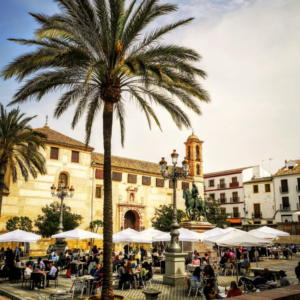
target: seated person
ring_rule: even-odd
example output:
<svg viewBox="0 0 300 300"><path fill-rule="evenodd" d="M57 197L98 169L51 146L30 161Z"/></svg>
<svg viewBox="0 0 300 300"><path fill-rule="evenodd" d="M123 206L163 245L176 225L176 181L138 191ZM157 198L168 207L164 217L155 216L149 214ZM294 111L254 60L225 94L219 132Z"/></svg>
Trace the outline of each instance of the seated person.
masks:
<svg viewBox="0 0 300 300"><path fill-rule="evenodd" d="M45 265L40 256L37 261L40 268L41 269L45 269Z"/></svg>
<svg viewBox="0 0 300 300"><path fill-rule="evenodd" d="M251 280L245 277L241 277L238 284L239 286L243 285L243 281L244 282L247 284L252 284L256 287L257 285L266 284L266 282L265 278L263 278L259 272L255 271L254 274L255 279L253 280Z"/></svg>
<svg viewBox="0 0 300 300"><path fill-rule="evenodd" d="M205 253L204 257L207 263L209 261L210 257L208 254L209 253Z"/></svg>
<svg viewBox="0 0 300 300"><path fill-rule="evenodd" d="M288 248L283 248L283 254L286 259L288 259L289 253L287 249Z"/></svg>
<svg viewBox="0 0 300 300"><path fill-rule="evenodd" d="M120 260L118 255L114 257L116 258L113 260L113 266L115 266L121 262L121 260Z"/></svg>
<svg viewBox="0 0 300 300"><path fill-rule="evenodd" d="M124 259L124 256L122 250L119 254L119 259L122 260ZM100 257L102 255L103 257L103 253L101 252L100 252Z"/></svg>
<svg viewBox="0 0 300 300"><path fill-rule="evenodd" d="M34 269L33 273L38 273L40 274L40 278L39 280L35 280L34 283L33 281L35 289L37 289L38 286L41 282L41 278L45 277L46 276L45 273L40 270L39 266L38 266Z"/></svg>
<svg viewBox="0 0 300 300"><path fill-rule="evenodd" d="M94 277L95 274L97 270L97 266L93 266L93 267L90 271L90 275Z"/></svg>
<svg viewBox="0 0 300 300"><path fill-rule="evenodd" d="M198 254L196 250L195 250L193 254L192 253L192 258L193 260L196 256L198 259Z"/></svg>
<svg viewBox="0 0 300 300"><path fill-rule="evenodd" d="M96 268L96 272L95 272L93 277L94 277L96 281L98 280L96 280L101 272L103 273L103 267L102 269L99 263Z"/></svg>
<svg viewBox="0 0 300 300"><path fill-rule="evenodd" d="M128 261L127 266L125 270L124 274L122 274L122 275L119 282L119 289L121 289L123 284L124 283L128 281L131 283L135 282L134 281L133 274L134 274L134 270L133 270L131 265L131 261Z"/></svg>
<svg viewBox="0 0 300 300"><path fill-rule="evenodd" d="M298 262L298 265L295 269L295 274L298 280L300 280L300 262Z"/></svg>
<svg viewBox="0 0 300 300"><path fill-rule="evenodd" d="M51 257L51 260L56 261L58 261L59 258L57 254L57 253L56 249Z"/></svg>
<svg viewBox="0 0 300 300"><path fill-rule="evenodd" d="M120 277L121 277L124 272L125 274L125 268L127 267L127 263L123 262L121 262L121 266L119 267L117 271Z"/></svg>
<svg viewBox="0 0 300 300"><path fill-rule="evenodd" d="M238 270L240 274L240 269L241 267L246 269L246 266L249 262L246 256L243 255L242 257L243 261L239 264L237 264L238 266Z"/></svg>
<svg viewBox="0 0 300 300"><path fill-rule="evenodd" d="M205 258L202 258L201 265L202 266L204 267L207 266L207 263Z"/></svg>
<svg viewBox="0 0 300 300"><path fill-rule="evenodd" d="M200 267L196 267L194 271L191 276L191 280L192 279L195 281L192 286L192 288L198 288L201 282L201 278L200 275L201 271Z"/></svg>
<svg viewBox="0 0 300 300"><path fill-rule="evenodd" d="M242 295L242 290L238 288L236 282L234 281L232 281L230 285L230 289L227 294L227 298L233 297L237 296Z"/></svg>
<svg viewBox="0 0 300 300"><path fill-rule="evenodd" d="M200 259L199 261L197 254L194 259L193 259L191 264L194 265L200 266Z"/></svg>
<svg viewBox="0 0 300 300"><path fill-rule="evenodd" d="M203 273L203 275L209 277L214 277L214 271L210 265L208 265L204 268Z"/></svg>
<svg viewBox="0 0 300 300"><path fill-rule="evenodd" d="M287 276L285 272L286 271L281 270L279 271L280 281L280 287L290 286L290 283L288 279L287 280Z"/></svg>
<svg viewBox="0 0 300 300"><path fill-rule="evenodd" d="M214 280L208 280L207 283L208 284L204 287L203 292L204 295L206 300L217 299L221 298L219 297L221 296L219 296L217 291L213 292L213 288L215 285L215 284Z"/></svg>
<svg viewBox="0 0 300 300"><path fill-rule="evenodd" d="M56 272L57 272L57 268L52 264L54 263L50 263L50 269L49 273L48 273L46 278L47 280L50 278L55 278ZM48 288L49 286L49 282L48 280L47 286Z"/></svg>
<svg viewBox="0 0 300 300"><path fill-rule="evenodd" d="M32 259L32 257L29 257L29 261L26 262L26 264L27 268L30 264L33 269L35 263L34 262Z"/></svg>
<svg viewBox="0 0 300 300"><path fill-rule="evenodd" d="M268 268L264 268L264 274L263 272L262 277L267 281L276 281L275 278L275 276L271 273L270 273Z"/></svg>
<svg viewBox="0 0 300 300"><path fill-rule="evenodd" d="M26 279L30 279L32 271L32 266L33 265L29 264L24 271L24 276Z"/></svg>
<svg viewBox="0 0 300 300"><path fill-rule="evenodd" d="M224 271L225 273L225 269L230 269L231 271L234 267L232 263L231 259L228 259L226 263L224 265Z"/></svg>

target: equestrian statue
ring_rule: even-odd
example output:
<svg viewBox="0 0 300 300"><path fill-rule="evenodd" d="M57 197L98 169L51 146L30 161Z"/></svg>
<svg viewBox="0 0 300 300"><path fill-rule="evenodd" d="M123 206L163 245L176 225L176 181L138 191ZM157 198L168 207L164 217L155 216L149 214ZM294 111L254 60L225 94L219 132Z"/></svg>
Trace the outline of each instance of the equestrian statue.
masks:
<svg viewBox="0 0 300 300"><path fill-rule="evenodd" d="M193 212L198 211L197 218L198 221L207 221L206 212L205 202L202 200L198 198L199 193L198 189L194 183L193 182L193 187L191 193L190 192L188 188L183 189L183 198L185 199L186 213L187 216L189 220L193 220L193 215L191 214L191 210Z"/></svg>

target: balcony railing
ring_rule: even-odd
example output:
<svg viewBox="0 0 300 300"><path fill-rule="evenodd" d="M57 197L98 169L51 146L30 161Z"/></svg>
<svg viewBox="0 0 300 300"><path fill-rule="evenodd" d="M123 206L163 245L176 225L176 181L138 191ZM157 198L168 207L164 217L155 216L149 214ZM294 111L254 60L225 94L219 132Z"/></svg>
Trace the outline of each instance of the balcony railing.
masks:
<svg viewBox="0 0 300 300"><path fill-rule="evenodd" d="M239 183L237 182L233 182L229 184L231 188L234 187L238 187L239 185Z"/></svg>
<svg viewBox="0 0 300 300"><path fill-rule="evenodd" d="M240 218L240 213L232 213L230 214L231 218Z"/></svg>
<svg viewBox="0 0 300 300"><path fill-rule="evenodd" d="M227 202L227 198L220 198L222 199L218 199L219 203L224 204L228 203Z"/></svg>
<svg viewBox="0 0 300 300"><path fill-rule="evenodd" d="M284 186L286 187L280 187L280 193L282 193L280 194L289 193L289 190L288 186Z"/></svg>
<svg viewBox="0 0 300 300"><path fill-rule="evenodd" d="M281 204L280 205L280 211L290 211L290 206L288 205L289 206Z"/></svg>
<svg viewBox="0 0 300 300"><path fill-rule="evenodd" d="M225 183L223 184L218 184L218 189L225 189L226 188L226 184Z"/></svg>
<svg viewBox="0 0 300 300"><path fill-rule="evenodd" d="M252 218L259 219L257 218L262 218L262 213L252 213Z"/></svg>
<svg viewBox="0 0 300 300"><path fill-rule="evenodd" d="M232 197L234 198L230 198L230 203L238 203L240 201L240 197Z"/></svg>
<svg viewBox="0 0 300 300"><path fill-rule="evenodd" d="M300 186L298 184L296 187L296 191L299 192L300 192Z"/></svg>

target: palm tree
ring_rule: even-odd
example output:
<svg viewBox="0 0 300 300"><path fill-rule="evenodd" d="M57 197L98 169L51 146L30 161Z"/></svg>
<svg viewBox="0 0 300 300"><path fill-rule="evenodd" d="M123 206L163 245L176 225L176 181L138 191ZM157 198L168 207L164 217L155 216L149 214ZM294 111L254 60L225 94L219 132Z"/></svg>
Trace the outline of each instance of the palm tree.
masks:
<svg viewBox="0 0 300 300"><path fill-rule="evenodd" d="M37 116L24 118L25 114L20 112L19 108L8 112L4 108L2 104L0 104L0 216L1 216L4 182L6 172L10 172L13 182L16 182L18 178L18 168L20 171L26 182L30 175L35 179L39 173L43 175L46 174L45 159L43 155L38 150L39 146L45 149L44 141L46 137L44 134L34 131L28 123Z"/></svg>
<svg viewBox="0 0 300 300"><path fill-rule="evenodd" d="M58 118L73 104L77 104L72 123L73 129L86 111L86 145L89 141L93 123L98 113L103 109L104 169L104 203L103 207L104 217L104 271L106 275L103 282L102 299L113 299L111 259L113 225L112 217L111 146L113 115L119 120L121 132L121 142L124 146L125 128L125 99L133 100L145 114L150 127L152 118L160 129L160 123L152 107L154 103L168 111L178 128L191 127L191 123L187 115L177 103L179 101L197 114L202 114L196 100L209 102L209 94L197 83L198 76L205 78L207 74L193 65L202 58L197 52L189 48L172 44L168 45L159 42L164 35L181 26L188 24L192 19L181 20L175 23L145 32L146 27L159 17L178 10L176 5L162 4L157 0L144 0L135 8L136 0L132 1L126 10L124 0L54 0L59 3L60 12L51 16L30 13L40 25L35 34L35 38L29 40L17 39L11 40L24 45L32 45L37 46L34 51L19 57L5 67L1 75L5 80L15 76L18 81L22 81L30 75L34 75L17 91L11 104L22 103L34 98L39 102L46 93L63 88L63 93L57 105L54 115Z"/></svg>

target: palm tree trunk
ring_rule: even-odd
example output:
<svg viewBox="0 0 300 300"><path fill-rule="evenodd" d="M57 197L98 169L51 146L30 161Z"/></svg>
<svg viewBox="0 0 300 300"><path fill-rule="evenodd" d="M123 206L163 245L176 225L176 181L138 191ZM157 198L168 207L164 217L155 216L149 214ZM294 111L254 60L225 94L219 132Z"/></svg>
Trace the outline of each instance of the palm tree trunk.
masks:
<svg viewBox="0 0 300 300"><path fill-rule="evenodd" d="M4 180L5 175L6 171L6 164L2 163L0 165L0 216L1 218L2 210L3 196Z"/></svg>
<svg viewBox="0 0 300 300"><path fill-rule="evenodd" d="M115 299L114 298L112 282L112 262L113 242L112 238L113 232L113 215L112 192L111 163L111 139L112 135L113 113L113 102L105 102L104 110L103 115L103 127L104 149L104 191L103 214L103 228L104 226L103 235L103 263L104 271L103 284L101 296L101 300Z"/></svg>

